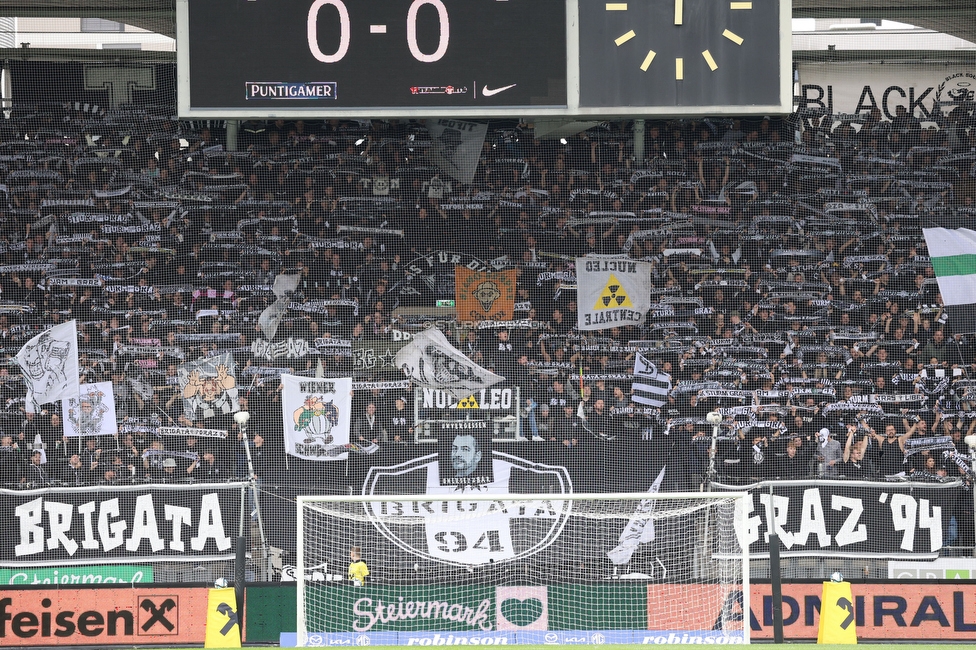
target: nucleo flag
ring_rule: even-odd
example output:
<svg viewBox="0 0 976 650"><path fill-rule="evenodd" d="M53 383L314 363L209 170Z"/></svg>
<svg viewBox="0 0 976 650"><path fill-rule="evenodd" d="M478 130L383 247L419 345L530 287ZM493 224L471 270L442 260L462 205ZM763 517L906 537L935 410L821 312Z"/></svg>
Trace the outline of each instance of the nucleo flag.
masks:
<svg viewBox="0 0 976 650"><path fill-rule="evenodd" d="M576 259L576 271L578 283L578 327L582 330L600 330L642 324L651 305L650 292L652 288L651 264L617 256L591 256Z"/></svg>
<svg viewBox="0 0 976 650"><path fill-rule="evenodd" d="M323 461L347 460L350 431L352 378L336 378L324 379L281 375L283 386L282 403L285 449L288 454L310 460Z"/></svg>
<svg viewBox="0 0 976 650"><path fill-rule="evenodd" d="M976 333L976 231L964 228L955 229L931 228L923 230L933 268L947 313L949 326L954 333Z"/></svg>
<svg viewBox="0 0 976 650"><path fill-rule="evenodd" d="M25 411L35 413L39 405L56 401L66 397L72 397L78 394L79 380L77 336L75 320L51 328L30 339L16 355L16 360L21 369L27 389L25 404Z"/></svg>
<svg viewBox="0 0 976 650"><path fill-rule="evenodd" d="M517 280L517 273L515 269L497 272L489 272L475 271L463 266L455 266L455 277L456 311L459 320L501 320L505 321L513 319Z"/></svg>

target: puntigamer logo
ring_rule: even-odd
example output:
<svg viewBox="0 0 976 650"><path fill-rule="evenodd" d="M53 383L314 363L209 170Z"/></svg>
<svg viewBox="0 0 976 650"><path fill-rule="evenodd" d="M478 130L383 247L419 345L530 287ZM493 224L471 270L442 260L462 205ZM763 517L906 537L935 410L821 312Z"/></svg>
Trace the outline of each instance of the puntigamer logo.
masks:
<svg viewBox="0 0 976 650"><path fill-rule="evenodd" d="M250 100L257 99L288 99L333 100L337 99L337 82L309 82L305 83L283 82L245 82L246 99Z"/></svg>

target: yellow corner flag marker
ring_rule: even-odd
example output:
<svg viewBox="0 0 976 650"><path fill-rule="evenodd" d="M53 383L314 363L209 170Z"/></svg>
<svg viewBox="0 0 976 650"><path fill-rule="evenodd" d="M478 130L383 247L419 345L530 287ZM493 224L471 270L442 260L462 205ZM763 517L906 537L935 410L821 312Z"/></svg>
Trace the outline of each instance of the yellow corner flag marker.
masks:
<svg viewBox="0 0 976 650"><path fill-rule="evenodd" d="M241 648L241 632L237 613L235 589L231 588L209 589L205 641L205 648Z"/></svg>
<svg viewBox="0 0 976 650"><path fill-rule="evenodd" d="M857 644L854 603L850 582L843 581L841 574L837 573L832 576L832 581L823 583L823 587L817 644Z"/></svg>

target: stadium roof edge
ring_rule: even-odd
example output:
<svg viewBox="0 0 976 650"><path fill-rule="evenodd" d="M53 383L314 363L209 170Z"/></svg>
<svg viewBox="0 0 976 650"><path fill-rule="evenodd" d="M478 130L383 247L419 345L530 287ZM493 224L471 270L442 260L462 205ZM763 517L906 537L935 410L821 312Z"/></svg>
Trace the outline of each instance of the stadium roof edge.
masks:
<svg viewBox="0 0 976 650"><path fill-rule="evenodd" d="M908 23L959 37L971 42L976 42L976 4L971 0L929 0L923 4L915 0L859 0L856 4L846 0L793 0L793 18L816 17L876 17ZM95 17L118 21L171 37L175 37L175 0L0 0L0 15L11 16L53 17L69 15L84 17Z"/></svg>

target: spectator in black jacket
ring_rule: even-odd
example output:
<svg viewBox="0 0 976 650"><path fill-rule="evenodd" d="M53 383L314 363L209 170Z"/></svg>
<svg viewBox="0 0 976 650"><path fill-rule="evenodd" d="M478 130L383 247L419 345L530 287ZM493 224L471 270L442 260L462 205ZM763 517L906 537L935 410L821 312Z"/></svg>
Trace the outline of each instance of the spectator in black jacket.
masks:
<svg viewBox="0 0 976 650"><path fill-rule="evenodd" d="M868 442L867 432L859 431L855 426L849 426L848 435L844 450L844 461L840 466L840 475L850 480L873 480L877 478L877 473L873 461L865 455Z"/></svg>
<svg viewBox="0 0 976 650"><path fill-rule="evenodd" d="M14 442L12 435L4 435L0 437L0 485L12 486L14 484L18 483L21 477L23 468L23 456L18 443Z"/></svg>

